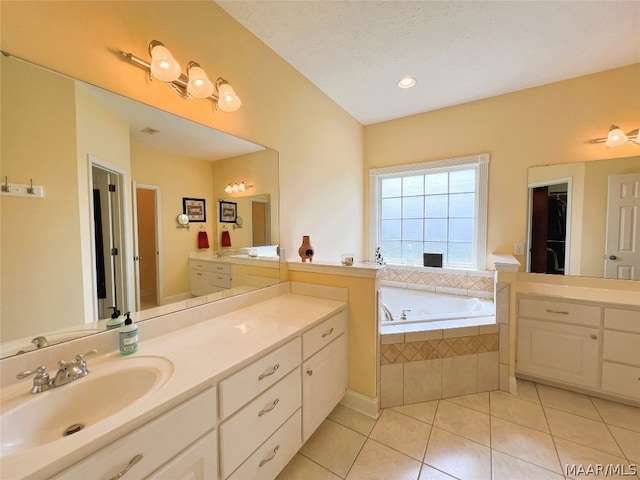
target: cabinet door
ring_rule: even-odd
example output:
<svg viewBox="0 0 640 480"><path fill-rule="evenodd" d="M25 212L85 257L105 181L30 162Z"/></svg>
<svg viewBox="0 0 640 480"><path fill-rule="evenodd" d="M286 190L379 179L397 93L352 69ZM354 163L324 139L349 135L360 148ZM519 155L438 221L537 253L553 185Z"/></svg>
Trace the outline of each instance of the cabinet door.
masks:
<svg viewBox="0 0 640 480"><path fill-rule="evenodd" d="M173 459L166 465L147 478L151 480L214 480L218 478L217 473L217 432L213 430Z"/></svg>
<svg viewBox="0 0 640 480"><path fill-rule="evenodd" d="M197 296L206 295L211 293L211 272L204 271L191 269L190 272L190 291L192 295Z"/></svg>
<svg viewBox="0 0 640 480"><path fill-rule="evenodd" d="M602 389L608 392L619 394L632 398L637 401L640 401L640 368L631 366L612 363L604 361L602 368Z"/></svg>
<svg viewBox="0 0 640 480"><path fill-rule="evenodd" d="M332 342L303 363L303 441L304 443L341 400L346 392L347 384L348 367L346 334L342 334Z"/></svg>
<svg viewBox="0 0 640 480"><path fill-rule="evenodd" d="M520 318L518 326L518 337L517 370L520 372L583 386L598 387L598 367L599 329L589 328Z"/></svg>

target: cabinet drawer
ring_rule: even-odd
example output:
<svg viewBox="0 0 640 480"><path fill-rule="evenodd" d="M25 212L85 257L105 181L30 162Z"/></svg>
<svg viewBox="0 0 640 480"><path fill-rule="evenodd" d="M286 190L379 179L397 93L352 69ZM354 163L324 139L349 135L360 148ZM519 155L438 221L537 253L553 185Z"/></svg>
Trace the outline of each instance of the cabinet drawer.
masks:
<svg viewBox="0 0 640 480"><path fill-rule="evenodd" d="M137 454L143 455L142 459L129 470L126 475L127 480L143 479L215 426L216 387L201 393L145 425L119 439L54 477L56 479L76 480L80 478L112 478L122 472Z"/></svg>
<svg viewBox="0 0 640 480"><path fill-rule="evenodd" d="M609 308L605 308L605 328L628 331L631 332L640 333L640 311Z"/></svg>
<svg viewBox="0 0 640 480"><path fill-rule="evenodd" d="M295 414L291 417L232 474L229 480L269 480L273 479L280 473L302 445L300 438L300 430L301 414L299 409Z"/></svg>
<svg viewBox="0 0 640 480"><path fill-rule="evenodd" d="M324 321L310 330L304 333L302 337L303 359L307 359L316 352L336 338L347 329L347 312L344 310Z"/></svg>
<svg viewBox="0 0 640 480"><path fill-rule="evenodd" d="M602 389L606 391L623 395L632 398L636 400L640 400L640 367L634 367L606 362L603 362L602 369Z"/></svg>
<svg viewBox="0 0 640 480"><path fill-rule="evenodd" d="M603 359L608 360L632 364L640 367L640 334L635 334L618 332L605 330L604 334L603 353Z"/></svg>
<svg viewBox="0 0 640 480"><path fill-rule="evenodd" d="M299 369L295 369L283 379L239 411L220 426L220 458L222 478L226 478L231 473L260 445L276 431L301 405L301 382Z"/></svg>
<svg viewBox="0 0 640 480"><path fill-rule="evenodd" d="M300 337L295 339L220 382L219 386L220 396L220 418L225 419L249 401L286 376L289 372L300 364L301 360L300 356L301 346Z"/></svg>
<svg viewBox="0 0 640 480"><path fill-rule="evenodd" d="M595 306L553 301L521 298L519 301L519 316L556 321L581 325L599 327L600 325L600 307Z"/></svg>
<svg viewBox="0 0 640 480"><path fill-rule="evenodd" d="M211 272L197 270L191 269L189 273L190 273L190 291L192 295L197 296L206 295L211 293Z"/></svg>
<svg viewBox="0 0 640 480"><path fill-rule="evenodd" d="M210 272L212 269L213 262L201 260L197 260L191 259L189 261L189 268L191 269Z"/></svg>
<svg viewBox="0 0 640 480"><path fill-rule="evenodd" d="M211 271L215 273L229 274L229 276L232 272L232 265L231 263L227 263L211 262Z"/></svg>
<svg viewBox="0 0 640 480"><path fill-rule="evenodd" d="M211 275L211 284L218 287L225 288L231 288L232 279L231 275L212 272Z"/></svg>

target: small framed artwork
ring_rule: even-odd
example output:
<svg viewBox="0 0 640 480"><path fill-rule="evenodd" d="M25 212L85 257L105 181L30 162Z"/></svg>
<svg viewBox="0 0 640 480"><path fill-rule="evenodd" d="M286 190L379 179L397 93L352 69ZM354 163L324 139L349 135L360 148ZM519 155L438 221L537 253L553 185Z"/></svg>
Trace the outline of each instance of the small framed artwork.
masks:
<svg viewBox="0 0 640 480"><path fill-rule="evenodd" d="M236 223L237 215L237 203L234 202L220 201L220 222L229 223Z"/></svg>
<svg viewBox="0 0 640 480"><path fill-rule="evenodd" d="M183 198L183 213L187 215L190 222L206 222L206 216L205 199L189 198Z"/></svg>

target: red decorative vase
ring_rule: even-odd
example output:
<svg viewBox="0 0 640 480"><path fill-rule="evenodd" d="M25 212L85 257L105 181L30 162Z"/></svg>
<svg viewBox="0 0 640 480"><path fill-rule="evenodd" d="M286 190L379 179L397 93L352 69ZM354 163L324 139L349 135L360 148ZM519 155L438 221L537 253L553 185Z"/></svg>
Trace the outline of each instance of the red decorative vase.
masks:
<svg viewBox="0 0 640 480"><path fill-rule="evenodd" d="M299 247L298 252L302 262L312 262L312 260L314 253L313 247L310 243L310 237L306 234L303 238L301 246Z"/></svg>

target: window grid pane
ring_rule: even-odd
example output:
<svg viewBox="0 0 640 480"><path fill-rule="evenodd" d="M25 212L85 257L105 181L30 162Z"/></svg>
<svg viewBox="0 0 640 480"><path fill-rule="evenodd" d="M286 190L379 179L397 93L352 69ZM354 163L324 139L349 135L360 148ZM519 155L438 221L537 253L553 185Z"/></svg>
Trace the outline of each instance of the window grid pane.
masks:
<svg viewBox="0 0 640 480"><path fill-rule="evenodd" d="M381 231L381 245L385 259L390 263L423 264L423 253L442 253L445 265L473 266L474 256L474 247L476 199L476 170L470 169L421 174L412 173L405 176L381 179L380 219Z"/></svg>

